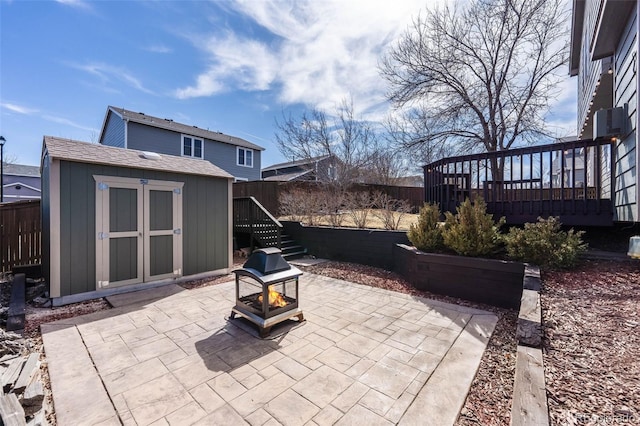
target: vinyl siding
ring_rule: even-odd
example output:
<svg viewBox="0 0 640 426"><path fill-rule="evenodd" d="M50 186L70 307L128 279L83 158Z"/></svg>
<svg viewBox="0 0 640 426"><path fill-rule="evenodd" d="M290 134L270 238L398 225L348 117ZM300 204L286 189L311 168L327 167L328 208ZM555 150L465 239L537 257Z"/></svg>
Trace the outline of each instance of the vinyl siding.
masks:
<svg viewBox="0 0 640 426"><path fill-rule="evenodd" d="M61 297L96 290L95 197L95 183L93 176L98 175L184 182L183 195L183 275L190 275L229 267L229 244L230 232L228 224L228 183L227 179L105 166L60 161L60 199L61 221L60 229L61 247L60 273Z"/></svg>
<svg viewBox="0 0 640 426"><path fill-rule="evenodd" d="M107 122L101 140L101 144L109 146L125 148L125 125L124 121L117 115L110 111L108 114Z"/></svg>
<svg viewBox="0 0 640 426"><path fill-rule="evenodd" d="M182 134L141 124L130 122L128 130L128 148L131 149L161 153L178 156L182 156ZM257 150L253 150L253 167L237 166L236 152L237 146L215 141L208 139L204 139L204 159L212 163L238 178L244 178L250 180L260 180L261 176L261 151Z"/></svg>
<svg viewBox="0 0 640 426"><path fill-rule="evenodd" d="M637 118L637 54L638 50L637 37L637 7L633 14L628 20L614 57L616 74L614 81L614 107L626 107L629 119L627 123L629 134L616 144L614 155L614 175L615 191L614 200L615 210L614 219L623 222L635 222L639 221L637 197L638 186L636 169L637 157L637 134L636 130Z"/></svg>
<svg viewBox="0 0 640 426"><path fill-rule="evenodd" d="M154 152L178 156L181 156L181 134L158 128L148 126L133 122L129 122L128 127L128 148L137 150Z"/></svg>
<svg viewBox="0 0 640 426"><path fill-rule="evenodd" d="M211 140L206 140L205 145L205 159L220 167L237 178L243 178L252 181L261 179L261 151L253 150L253 167L237 166L237 146L223 143L216 142Z"/></svg>

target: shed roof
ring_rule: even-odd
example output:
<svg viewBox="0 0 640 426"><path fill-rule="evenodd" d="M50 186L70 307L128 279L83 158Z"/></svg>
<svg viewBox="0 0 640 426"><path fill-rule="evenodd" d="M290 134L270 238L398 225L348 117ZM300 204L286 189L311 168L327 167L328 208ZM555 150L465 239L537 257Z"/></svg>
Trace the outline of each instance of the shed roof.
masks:
<svg viewBox="0 0 640 426"><path fill-rule="evenodd" d="M238 137L228 135L218 132L200 128L196 126L188 125L176 122L171 119L154 117L141 112L133 112L120 107L108 106L107 115L112 111L122 118L134 122L183 134L192 135L223 143L249 148L255 150L264 150L264 148Z"/></svg>
<svg viewBox="0 0 640 426"><path fill-rule="evenodd" d="M200 175L225 178L234 178L230 174L206 160L160 154L156 154L158 158L151 158L145 157L142 151L112 147L103 145L49 136L45 136L43 140L43 155L46 151L51 158L69 161L139 169L145 169L193 175Z"/></svg>

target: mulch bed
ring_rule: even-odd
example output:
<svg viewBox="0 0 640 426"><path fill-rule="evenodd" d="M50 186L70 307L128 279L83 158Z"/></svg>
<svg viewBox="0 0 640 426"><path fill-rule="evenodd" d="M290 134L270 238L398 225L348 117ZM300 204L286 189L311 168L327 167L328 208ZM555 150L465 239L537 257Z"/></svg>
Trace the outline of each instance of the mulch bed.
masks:
<svg viewBox="0 0 640 426"><path fill-rule="evenodd" d="M544 353L545 375L550 415L554 424L635 424L640 422L640 261L585 261L575 271L553 272L543 273L543 288L541 299L545 329Z"/></svg>

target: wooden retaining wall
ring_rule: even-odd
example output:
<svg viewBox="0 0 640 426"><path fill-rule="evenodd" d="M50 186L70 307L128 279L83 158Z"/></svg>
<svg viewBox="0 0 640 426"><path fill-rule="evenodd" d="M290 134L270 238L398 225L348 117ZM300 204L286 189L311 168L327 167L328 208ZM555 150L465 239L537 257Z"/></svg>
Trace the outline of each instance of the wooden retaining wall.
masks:
<svg viewBox="0 0 640 426"><path fill-rule="evenodd" d="M413 247L399 243L394 248L393 254L396 271L418 289L501 307L517 309L520 305L524 273L524 264L517 262L421 252Z"/></svg>
<svg viewBox="0 0 640 426"><path fill-rule="evenodd" d="M285 233L289 235L297 242L307 249L308 254L323 258L356 263L379 267L389 270L394 268L394 256L393 249L396 244L409 244L405 231L393 231L370 229L340 228L305 226L298 222L288 221L282 221Z"/></svg>

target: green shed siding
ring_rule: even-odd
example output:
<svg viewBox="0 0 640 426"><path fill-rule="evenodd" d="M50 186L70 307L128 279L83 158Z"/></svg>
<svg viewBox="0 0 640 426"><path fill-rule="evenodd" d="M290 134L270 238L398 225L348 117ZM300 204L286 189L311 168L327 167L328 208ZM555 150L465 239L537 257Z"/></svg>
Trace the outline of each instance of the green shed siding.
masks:
<svg viewBox="0 0 640 426"><path fill-rule="evenodd" d="M190 275L229 267L228 190L228 179L139 169L60 161L60 264L61 297L96 290L96 234L95 223L96 213L95 184L94 175L112 176L142 179L183 182L183 275Z"/></svg>
<svg viewBox="0 0 640 426"><path fill-rule="evenodd" d="M185 184L183 195L185 200L197 197L198 203L183 203L183 225L185 241L183 245L183 266L185 275L189 275L204 271L214 270L228 267L229 234L228 225L228 182L223 179L216 179L216 185L210 185L207 179L199 179L192 181L190 185ZM223 238L211 238L212 235L220 234L222 229L226 230ZM187 235L190 241L189 245L186 242Z"/></svg>

